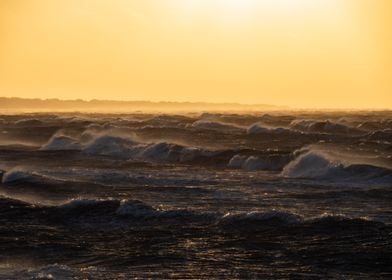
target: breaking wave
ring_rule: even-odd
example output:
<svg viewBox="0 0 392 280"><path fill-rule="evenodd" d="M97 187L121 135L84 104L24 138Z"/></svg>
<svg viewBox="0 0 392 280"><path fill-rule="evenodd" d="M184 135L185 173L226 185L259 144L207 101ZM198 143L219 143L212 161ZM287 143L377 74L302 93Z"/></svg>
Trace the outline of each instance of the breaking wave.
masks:
<svg viewBox="0 0 392 280"><path fill-rule="evenodd" d="M143 160L169 162L178 162L182 163L189 162L199 157L210 157L216 154L215 152L199 148L164 142L152 143L145 143L135 139L134 135L129 136L115 131L113 134L105 133L101 133L97 135L91 135L87 133L83 133L81 139L77 139L57 133L44 145L41 148L41 150L59 150L79 150L83 153L90 155L105 156L128 160Z"/></svg>
<svg viewBox="0 0 392 280"><path fill-rule="evenodd" d="M59 150L77 150L81 149L81 146L77 139L64 135L60 134L56 134L51 137L49 141L40 148L42 150L52 151Z"/></svg>
<svg viewBox="0 0 392 280"><path fill-rule="evenodd" d="M129 158L134 150L134 148L138 143L129 138L115 136L109 135L103 135L95 138L90 142L87 143L82 149L85 153L93 155L97 155L110 156L122 158Z"/></svg>
<svg viewBox="0 0 392 280"><path fill-rule="evenodd" d="M342 180L346 179L353 180L364 180L381 179L387 182L392 182L392 171L390 168L374 165L374 163L368 162L351 162L342 155L341 157L333 156L325 151L315 149L305 150L307 149L298 151L298 155L295 159L285 166L282 172L283 176L291 178L302 178L336 180Z"/></svg>

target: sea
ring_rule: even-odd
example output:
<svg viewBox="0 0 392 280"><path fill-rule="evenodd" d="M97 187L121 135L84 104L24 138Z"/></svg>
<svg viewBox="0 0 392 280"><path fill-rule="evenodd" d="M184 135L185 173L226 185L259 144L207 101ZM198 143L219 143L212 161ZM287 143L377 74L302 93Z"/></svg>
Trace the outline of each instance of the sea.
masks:
<svg viewBox="0 0 392 280"><path fill-rule="evenodd" d="M284 112L205 113L59 113L2 114L0 121L0 279L392 279L392 111L366 111L334 112L288 111Z"/></svg>

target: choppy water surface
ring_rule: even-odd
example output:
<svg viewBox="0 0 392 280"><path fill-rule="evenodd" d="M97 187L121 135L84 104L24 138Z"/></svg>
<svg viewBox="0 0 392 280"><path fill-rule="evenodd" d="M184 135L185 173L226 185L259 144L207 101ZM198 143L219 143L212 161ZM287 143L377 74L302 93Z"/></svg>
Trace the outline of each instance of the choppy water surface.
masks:
<svg viewBox="0 0 392 280"><path fill-rule="evenodd" d="M131 115L67 114L0 115L0 278L9 279L53 278L62 279L194 278L199 279L229 278L240 279L314 279L325 278L392 279L392 112L359 113L282 113L243 115L227 114L211 114L175 116L135 114Z"/></svg>

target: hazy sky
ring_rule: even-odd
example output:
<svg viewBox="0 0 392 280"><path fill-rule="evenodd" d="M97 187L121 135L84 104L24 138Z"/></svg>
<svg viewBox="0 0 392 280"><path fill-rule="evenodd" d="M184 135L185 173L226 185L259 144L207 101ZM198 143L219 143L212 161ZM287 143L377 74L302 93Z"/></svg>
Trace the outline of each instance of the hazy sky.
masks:
<svg viewBox="0 0 392 280"><path fill-rule="evenodd" d="M91 99L150 100L264 103L302 107L341 107L392 108L392 0L386 0L25 0L0 0L0 96L11 96L72 99L76 98Z"/></svg>

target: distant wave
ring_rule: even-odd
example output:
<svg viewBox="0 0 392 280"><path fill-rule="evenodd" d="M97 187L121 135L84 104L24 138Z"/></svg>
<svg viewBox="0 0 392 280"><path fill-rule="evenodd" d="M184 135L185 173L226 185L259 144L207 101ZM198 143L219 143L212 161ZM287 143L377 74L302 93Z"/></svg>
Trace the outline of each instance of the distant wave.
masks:
<svg viewBox="0 0 392 280"><path fill-rule="evenodd" d="M392 120L388 119L385 119L381 120L375 120L363 121L358 124L357 124L356 128L359 129L369 131L377 131L390 128L391 130L392 126Z"/></svg>
<svg viewBox="0 0 392 280"><path fill-rule="evenodd" d="M291 157L290 155L284 155L274 154L263 156L257 156L251 155L253 156L241 155L237 154L231 158L228 164L228 167L233 168L239 168L250 171L260 170L273 171L278 171L282 170L285 165L290 161Z"/></svg>
<svg viewBox="0 0 392 280"><path fill-rule="evenodd" d="M81 146L77 139L64 135L60 134L56 134L51 137L47 143L43 145L40 149L49 151L54 150L77 150L81 149Z"/></svg>
<svg viewBox="0 0 392 280"><path fill-rule="evenodd" d="M255 123L247 128L247 134L274 134L278 135L285 134L283 135L292 134L321 134L342 134L351 136L360 135L365 135L365 131L343 124L330 121L326 121L306 120L297 119L290 122L289 126L282 126L266 125L262 123Z"/></svg>
<svg viewBox="0 0 392 280"><path fill-rule="evenodd" d="M364 131L347 125L327 120L326 121L306 120L298 119L291 121L290 126L292 129L304 132L315 133L341 134L346 134L357 135L364 134Z"/></svg>
<svg viewBox="0 0 392 280"><path fill-rule="evenodd" d="M252 125L247 129L247 134L280 134L295 133L294 131L288 128L278 127L270 127L259 123L256 123Z"/></svg>
<svg viewBox="0 0 392 280"><path fill-rule="evenodd" d="M145 146L137 155L138 158L154 160L158 161L181 162L188 162L194 160L197 156L202 156L206 157L213 156L214 153L209 151L197 148L192 147L188 147L175 144L168 143L162 142L163 143L158 143Z"/></svg>
<svg viewBox="0 0 392 280"><path fill-rule="evenodd" d="M385 129L383 130L379 130L372 132L367 135L367 138L371 140L378 140L387 141L391 143L392 143L392 129Z"/></svg>
<svg viewBox="0 0 392 280"><path fill-rule="evenodd" d="M85 144L82 151L88 154L95 155L101 155L117 157L122 158L129 158L134 151L134 147L138 145L138 143L129 138L125 137L116 136L108 135L101 135L103 136L98 136L91 141Z"/></svg>
<svg viewBox="0 0 392 280"><path fill-rule="evenodd" d="M35 126L39 126L43 124L44 122L38 119L33 119L28 118L24 119L21 119L14 122L15 125L18 126L26 127Z"/></svg>
<svg viewBox="0 0 392 280"><path fill-rule="evenodd" d="M222 122L214 120L202 120L204 119L193 122L190 126L191 127L201 129L212 130L216 130L224 132L241 132L245 130L245 128L241 126L235 124Z"/></svg>
<svg viewBox="0 0 392 280"><path fill-rule="evenodd" d="M111 135L110 131L105 133L92 134L88 135L84 132L82 136L87 140L84 141L60 134L56 134L45 144L41 148L41 150L79 150L85 154L101 156L108 156L123 159L132 159L158 161L177 162L189 162L198 157L210 157L216 154L216 152L198 148L171 143L164 142L150 143L139 142L134 135L116 132Z"/></svg>
<svg viewBox="0 0 392 280"><path fill-rule="evenodd" d="M199 156L209 156L213 154L211 152L197 148L184 146L176 144L163 142L150 144L140 143L134 141L126 138L109 136L104 136L95 139L83 148L83 152L94 155L102 155L128 159L149 160L155 161L178 162L189 162Z"/></svg>

